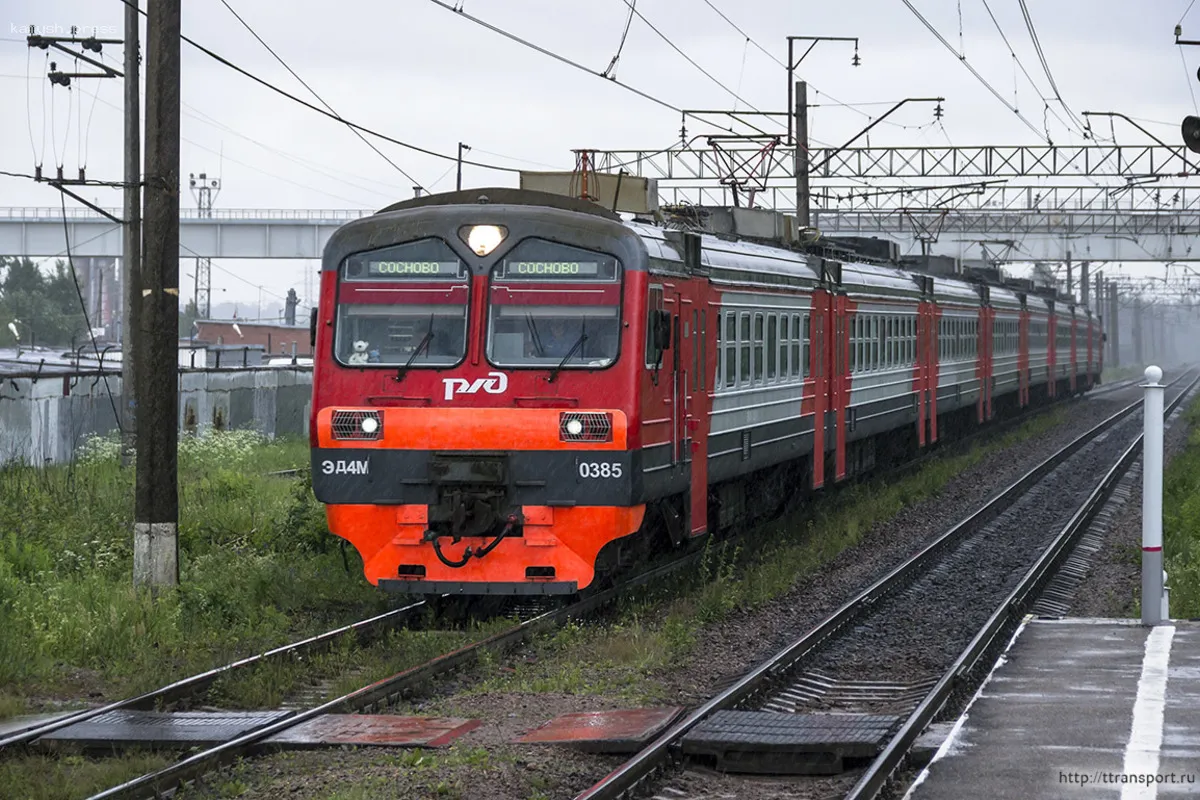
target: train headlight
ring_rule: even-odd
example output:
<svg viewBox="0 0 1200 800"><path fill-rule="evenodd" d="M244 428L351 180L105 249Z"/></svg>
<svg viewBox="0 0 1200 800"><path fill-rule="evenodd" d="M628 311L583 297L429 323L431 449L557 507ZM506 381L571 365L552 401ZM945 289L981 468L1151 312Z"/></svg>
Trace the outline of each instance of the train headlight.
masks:
<svg viewBox="0 0 1200 800"><path fill-rule="evenodd" d="M481 256L486 256L496 249L505 238L508 230L500 226L492 225L474 225L463 229L466 233L465 240L475 254Z"/></svg>
<svg viewBox="0 0 1200 800"><path fill-rule="evenodd" d="M333 439L342 440L358 440L363 441L378 440L382 438L382 419L378 411L342 410L334 410L331 421L331 431Z"/></svg>
<svg viewBox="0 0 1200 800"><path fill-rule="evenodd" d="M560 441L569 442L611 442L613 438L613 427L612 414L605 412L564 412L560 414L559 425Z"/></svg>

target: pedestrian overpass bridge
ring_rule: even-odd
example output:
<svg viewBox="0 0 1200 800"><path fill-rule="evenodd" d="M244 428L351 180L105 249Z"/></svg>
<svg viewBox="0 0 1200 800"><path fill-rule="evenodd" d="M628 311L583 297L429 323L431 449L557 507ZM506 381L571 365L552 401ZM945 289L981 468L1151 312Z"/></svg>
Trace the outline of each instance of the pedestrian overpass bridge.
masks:
<svg viewBox="0 0 1200 800"><path fill-rule="evenodd" d="M1003 187L980 191L968 204L939 211L935 197L905 197L907 208L889 199L844 197L836 210L813 209L813 223L825 236L863 236L896 240L902 254L921 253L1010 262L1050 261L1133 262L1200 261L1200 189L1177 189L1171 204L1164 208L1160 196L1150 200L1147 191L1131 190L1116 202L1100 187L1055 187L1035 197L1027 191ZM319 259L326 241L339 226L374 212L363 209L214 209L205 217L195 210L181 210L180 256L186 258L239 259ZM61 208L0 208L0 256L66 257L69 244L72 255L83 257L121 257L122 226L94 210L67 208L65 222ZM713 198L676 191L677 196L662 197L664 203L686 200L713 204ZM791 213L795 201L790 208L769 202L765 205ZM109 210L112 217L120 219L120 210Z"/></svg>

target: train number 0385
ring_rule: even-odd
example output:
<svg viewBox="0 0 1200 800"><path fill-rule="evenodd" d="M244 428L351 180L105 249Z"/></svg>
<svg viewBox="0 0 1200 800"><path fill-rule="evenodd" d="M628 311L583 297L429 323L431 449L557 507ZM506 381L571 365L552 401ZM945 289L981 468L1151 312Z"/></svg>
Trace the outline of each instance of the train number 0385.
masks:
<svg viewBox="0 0 1200 800"><path fill-rule="evenodd" d="M579 476L583 478L620 478L623 473L621 464L616 462L580 462L578 468Z"/></svg>

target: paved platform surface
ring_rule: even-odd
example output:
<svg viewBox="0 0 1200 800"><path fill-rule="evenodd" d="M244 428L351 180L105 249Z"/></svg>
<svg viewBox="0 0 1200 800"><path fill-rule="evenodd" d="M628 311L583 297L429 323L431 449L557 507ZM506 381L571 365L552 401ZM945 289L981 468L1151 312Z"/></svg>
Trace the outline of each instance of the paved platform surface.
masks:
<svg viewBox="0 0 1200 800"><path fill-rule="evenodd" d="M1200 797L1200 622L1174 622L1150 629L1133 620L1066 619L1029 621L1020 631L951 734L906 796L912 800L961 800L965 798L1017 798L1025 800L1048 798L1151 798Z"/></svg>

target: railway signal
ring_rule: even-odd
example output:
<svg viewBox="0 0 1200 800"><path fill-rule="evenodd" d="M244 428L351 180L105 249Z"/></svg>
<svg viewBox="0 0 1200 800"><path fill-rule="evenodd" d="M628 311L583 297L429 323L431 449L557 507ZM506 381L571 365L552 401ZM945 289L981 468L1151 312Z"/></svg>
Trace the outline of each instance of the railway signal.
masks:
<svg viewBox="0 0 1200 800"><path fill-rule="evenodd" d="M1184 118L1181 127L1181 132L1184 143L1190 151L1200 153L1200 117L1189 115Z"/></svg>

